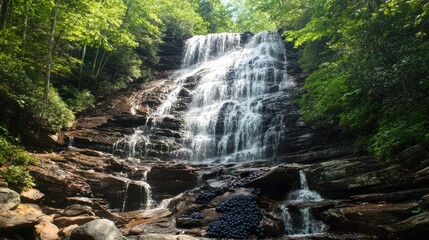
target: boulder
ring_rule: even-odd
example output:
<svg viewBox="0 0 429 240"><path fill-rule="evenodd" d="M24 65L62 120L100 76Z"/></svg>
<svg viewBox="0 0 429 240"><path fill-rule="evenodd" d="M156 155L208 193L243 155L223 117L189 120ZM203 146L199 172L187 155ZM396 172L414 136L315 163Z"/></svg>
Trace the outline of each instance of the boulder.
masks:
<svg viewBox="0 0 429 240"><path fill-rule="evenodd" d="M61 239L66 240L70 239L71 234L76 227L77 229L78 225L76 224L69 226L61 229L58 234L59 235Z"/></svg>
<svg viewBox="0 0 429 240"><path fill-rule="evenodd" d="M95 220L99 218L98 217L92 216L78 216L74 217L60 217L55 219L54 221L55 225L56 225L61 228L67 227L74 224L81 225Z"/></svg>
<svg viewBox="0 0 429 240"><path fill-rule="evenodd" d="M23 203L38 203L43 199L45 195L37 189L32 188L21 192L20 196Z"/></svg>
<svg viewBox="0 0 429 240"><path fill-rule="evenodd" d="M63 216L69 217L73 217L81 215L90 216L95 216L95 214L93 212L91 207L77 204L73 204L73 205L67 207L63 212Z"/></svg>
<svg viewBox="0 0 429 240"><path fill-rule="evenodd" d="M420 145L416 145L405 150L396 156L395 160L400 164L401 164L408 168L413 168L419 165L420 162L427 158L429 154L427 150L422 146Z"/></svg>
<svg viewBox="0 0 429 240"><path fill-rule="evenodd" d="M1 212L14 209L21 203L20 195L16 192L10 189L6 188L0 188L0 212Z"/></svg>
<svg viewBox="0 0 429 240"><path fill-rule="evenodd" d="M39 217L44 215L41 210L37 205L29 204L19 204L16 209L12 210L6 210L1 212L0 217L0 231L6 231L29 227L35 225L38 221Z"/></svg>
<svg viewBox="0 0 429 240"><path fill-rule="evenodd" d="M70 240L123 240L125 239L117 228L112 221L105 219L99 219L87 223L80 226L74 229L71 234Z"/></svg>
<svg viewBox="0 0 429 240"><path fill-rule="evenodd" d="M273 198L280 199L287 195L291 190L295 188L299 188L299 171L303 167L300 165L280 165L268 172L259 177L252 180L245 185L247 187L260 188L263 194L268 195Z"/></svg>
<svg viewBox="0 0 429 240"><path fill-rule="evenodd" d="M277 219L264 216L261 221L263 226L265 235L268 237L278 237L284 234L284 223L282 219Z"/></svg>
<svg viewBox="0 0 429 240"><path fill-rule="evenodd" d="M52 217L48 216L44 216L39 219L39 223L35 227L35 231L34 235L36 240L58 240L60 239L59 235L59 231L60 231L58 227L52 223Z"/></svg>
<svg viewBox="0 0 429 240"><path fill-rule="evenodd" d="M397 225L397 229L396 231L398 236L402 239L424 240L428 239L429 233L429 212L424 212L414 216L413 216L401 222Z"/></svg>

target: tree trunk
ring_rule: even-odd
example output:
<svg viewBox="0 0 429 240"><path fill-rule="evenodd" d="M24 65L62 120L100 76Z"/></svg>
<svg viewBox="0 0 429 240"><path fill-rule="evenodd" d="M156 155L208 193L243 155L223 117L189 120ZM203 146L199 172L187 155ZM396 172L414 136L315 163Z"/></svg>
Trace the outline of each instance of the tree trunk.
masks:
<svg viewBox="0 0 429 240"><path fill-rule="evenodd" d="M8 10L9 0L2 0L1 10L0 21L0 30L4 29L6 22L7 14Z"/></svg>
<svg viewBox="0 0 429 240"><path fill-rule="evenodd" d="M79 89L81 89L82 73L83 73L84 61L86 53L87 45L86 43L83 48L82 56L81 61L79 76L79 81L78 85Z"/></svg>
<svg viewBox="0 0 429 240"><path fill-rule="evenodd" d="M23 36L23 40L24 44L26 42L26 38L27 34L28 24L30 8L30 4L31 0L27 1L26 2L26 8L24 22Z"/></svg>
<svg viewBox="0 0 429 240"><path fill-rule="evenodd" d="M48 44L48 54L46 62L45 76L45 80L44 99L47 102L50 88L50 82L52 63L52 54L54 47L55 33L58 11L59 0L55 0L55 6L54 8L53 17L51 21L51 26Z"/></svg>

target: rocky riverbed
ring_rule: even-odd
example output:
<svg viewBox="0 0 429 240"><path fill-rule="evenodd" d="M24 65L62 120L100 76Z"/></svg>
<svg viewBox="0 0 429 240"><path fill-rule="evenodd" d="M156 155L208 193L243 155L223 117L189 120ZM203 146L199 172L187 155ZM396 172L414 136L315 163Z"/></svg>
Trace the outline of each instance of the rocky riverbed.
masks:
<svg viewBox="0 0 429 240"><path fill-rule="evenodd" d="M17 193L3 186L0 190L0 239L74 240L89 239L174 239L179 240L224 238L233 239L426 239L429 235L429 152L424 146L414 146L397 155L393 162L381 162L370 156L357 155L353 150L353 139L330 127L315 129L305 124L300 118L294 101L303 77L296 64L296 53L288 51L288 61L285 70L297 85L281 98L281 103L266 102L264 113L283 114L286 118L282 134L282 143L273 158L241 163L197 162L182 161L176 153L186 138L184 112L189 108L194 90L200 79L192 76L185 79L168 117L156 120L153 114L163 104L174 89L173 72L185 43L167 43L164 53L165 65L158 66L160 71L152 81L131 85L127 89L98 103L95 109L80 117L73 128L57 136L60 151L33 154L39 161L29 168L36 183L35 188L22 193ZM128 144L132 135L145 127L149 128L145 136L150 139L137 144ZM224 129L225 119L221 113L215 128ZM250 37L245 34L240 36L241 42Z"/></svg>

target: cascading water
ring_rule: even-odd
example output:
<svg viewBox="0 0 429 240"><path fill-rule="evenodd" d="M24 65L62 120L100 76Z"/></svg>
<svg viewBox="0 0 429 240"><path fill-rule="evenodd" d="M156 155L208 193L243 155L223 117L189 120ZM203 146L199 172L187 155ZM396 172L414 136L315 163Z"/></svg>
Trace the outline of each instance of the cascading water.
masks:
<svg viewBox="0 0 429 240"><path fill-rule="evenodd" d="M225 34L210 36L198 36L188 40L184 62L184 66L192 66L186 71L191 71L193 77L199 78L199 83L192 92L192 100L188 107L188 111L183 116L186 124L183 148L174 152L175 156L188 160L200 162L241 162L269 158L274 156L282 139L282 133L284 126L284 120L282 116L276 116L276 111L272 112L267 106L285 94L283 90L294 85L287 77L285 70L285 49L282 41L277 33L266 31L253 36L247 44L241 45L239 34Z"/></svg>
<svg viewBox="0 0 429 240"><path fill-rule="evenodd" d="M171 158L200 162L241 162L272 158L276 153L283 138L284 126L284 114L278 104L294 84L287 76L285 68L285 50L283 42L277 33L266 31L253 36L245 43L240 34L229 33L213 34L192 37L187 41L181 69L173 75L174 85L164 101L154 112L150 113L147 124L137 129L133 135L126 137L115 144L114 149L126 152L129 158L139 158L148 156L148 152L155 147L163 146L162 151L170 153ZM161 140L152 133L159 122L166 118L177 118L182 118L184 122L181 147L175 149L168 146L175 146L174 140L167 138ZM187 111L183 113L171 112L184 89L190 93L190 102L187 106ZM154 143L153 138L159 143Z"/></svg>
<svg viewBox="0 0 429 240"><path fill-rule="evenodd" d="M316 191L309 190L305 174L302 170L299 173L300 177L300 181L301 189L291 192L288 197L287 204L281 206L282 213L285 226L285 230L288 235L305 235L323 233L326 227L323 222L315 220L310 211L310 207L298 207L300 211L295 211L295 213L292 213L288 206L292 205L294 206L298 206L303 203L307 204L322 201L322 197ZM291 215L299 215L294 217Z"/></svg>

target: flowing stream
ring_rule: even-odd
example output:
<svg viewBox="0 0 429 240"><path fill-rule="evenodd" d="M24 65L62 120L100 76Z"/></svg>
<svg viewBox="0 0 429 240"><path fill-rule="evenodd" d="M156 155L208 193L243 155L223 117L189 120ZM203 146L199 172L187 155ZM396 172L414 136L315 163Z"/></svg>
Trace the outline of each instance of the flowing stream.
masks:
<svg viewBox="0 0 429 240"><path fill-rule="evenodd" d="M296 236L315 234L321 233L325 231L326 227L321 221L317 221L312 215L311 212L310 207L300 207L299 205L303 203L307 204L322 201L322 197L316 191L309 190L305 174L302 170L299 172L300 178L300 186L301 188L290 193L287 200L287 204L281 206L282 213L285 229L287 235L298 235ZM294 206L294 211L291 210L291 205Z"/></svg>
<svg viewBox="0 0 429 240"><path fill-rule="evenodd" d="M243 38L243 35L235 33L210 34L206 36L196 36L187 40L181 69L175 72L172 77L174 83L159 106L150 113L146 124L136 129L134 133L116 143L114 148L127 153L129 159L140 159L148 156L156 141L161 142L170 159L177 159L197 163L215 163L246 162L258 160L274 160L284 142L285 123L287 112L282 104L285 96L291 93L295 85L286 72L287 63L283 41L276 32L267 31ZM300 171L301 188L290 193L286 204L281 207L287 235L301 235L316 234L323 231L323 224L313 218L309 207L298 207L301 203L322 201L321 196L308 188L304 172ZM165 119L181 119L181 140L179 148L170 138L159 138L156 134ZM140 183L146 193L146 202L141 208L150 209L155 207L151 194L151 189L145 177ZM176 105L180 102L184 91L190 96L184 109L177 111ZM170 198L162 201L157 207L163 208L176 198Z"/></svg>

